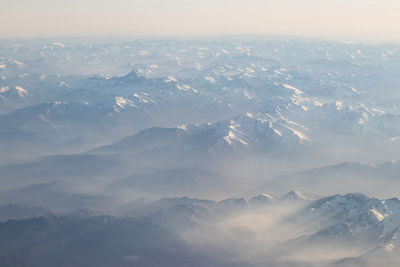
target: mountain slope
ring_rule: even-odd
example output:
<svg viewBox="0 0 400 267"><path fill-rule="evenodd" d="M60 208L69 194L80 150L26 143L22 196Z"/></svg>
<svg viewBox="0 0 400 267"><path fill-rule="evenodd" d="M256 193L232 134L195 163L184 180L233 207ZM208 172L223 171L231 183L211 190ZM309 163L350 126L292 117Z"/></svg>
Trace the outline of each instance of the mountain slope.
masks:
<svg viewBox="0 0 400 267"><path fill-rule="evenodd" d="M283 117L274 117L268 114L255 114L247 113L232 119L214 123L208 123L200 125L190 124L168 129L164 128L154 128L142 131L135 135L124 139L109 146L103 147L90 151L92 153L105 153L109 154L118 153L127 153L146 150L159 146L178 146L195 148L196 147L215 152L228 151L244 148L268 152L275 152L277 148L284 150L286 146L292 148L301 147L310 143L310 139L307 135L307 128Z"/></svg>

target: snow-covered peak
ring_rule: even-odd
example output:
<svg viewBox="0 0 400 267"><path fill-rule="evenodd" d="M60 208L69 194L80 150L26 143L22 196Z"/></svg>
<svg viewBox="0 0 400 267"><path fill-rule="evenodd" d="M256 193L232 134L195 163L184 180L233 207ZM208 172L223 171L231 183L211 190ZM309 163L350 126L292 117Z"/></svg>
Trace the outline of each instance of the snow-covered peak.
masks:
<svg viewBox="0 0 400 267"><path fill-rule="evenodd" d="M400 201L396 199L383 200L366 196L362 194L353 194L341 195L337 195L321 199L317 201L310 206L310 210L313 214L317 214L327 219L334 225L346 223L354 235L358 235L364 238L374 237L375 238L383 238L381 239L391 238L394 233L400 226Z"/></svg>
<svg viewBox="0 0 400 267"><path fill-rule="evenodd" d="M307 128L284 117L274 117L267 113L261 114L246 113L234 118L214 123L208 123L200 125L183 125L179 127L186 135L207 136L216 149L224 149L228 147L235 148L253 148L259 145L273 146L278 144L289 145L302 145L310 143L310 139L307 133Z"/></svg>
<svg viewBox="0 0 400 267"><path fill-rule="evenodd" d="M317 211L326 214L331 214L336 217L339 216L352 216L351 211L355 210L359 211L361 209L365 210L365 209L369 210L371 206L380 204L383 202L380 200L375 198L371 198L359 193L350 193L352 194L341 195L337 195L321 199L316 202L311 208L312 211Z"/></svg>
<svg viewBox="0 0 400 267"><path fill-rule="evenodd" d="M314 197L309 194L297 190L293 190L284 195L279 199L282 201L311 201L315 199Z"/></svg>
<svg viewBox="0 0 400 267"><path fill-rule="evenodd" d="M249 201L252 205L259 206L269 204L275 201L276 199L276 198L268 194L266 194L264 193L250 198Z"/></svg>
<svg viewBox="0 0 400 267"><path fill-rule="evenodd" d="M121 96L117 96L116 98L115 96L115 105L113 107L116 112L120 112L122 110L127 108L128 107L136 108L135 104L130 100Z"/></svg>

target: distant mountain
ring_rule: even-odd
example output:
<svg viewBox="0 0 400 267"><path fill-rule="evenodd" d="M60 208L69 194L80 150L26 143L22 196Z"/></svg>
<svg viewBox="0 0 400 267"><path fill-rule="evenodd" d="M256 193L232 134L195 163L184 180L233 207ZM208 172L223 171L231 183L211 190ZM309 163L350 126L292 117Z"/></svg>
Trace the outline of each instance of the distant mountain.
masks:
<svg viewBox="0 0 400 267"><path fill-rule="evenodd" d="M159 195L168 196L175 196L184 194L192 196L201 195L207 195L209 196L216 195L225 189L230 187L224 179L222 175L218 173L210 171L205 168L185 166L187 167L172 169L165 169L149 172L141 172L132 174L126 177L113 182L111 188L121 194L121 191L127 194L131 194L159 196Z"/></svg>
<svg viewBox="0 0 400 267"><path fill-rule="evenodd" d="M72 183L55 182L53 183L39 183L25 186L15 189L4 190L1 192L0 201L3 203L13 203L19 206L23 206L30 205L42 207L46 210L50 210L58 214L70 213L84 209L96 211L100 210L104 211L115 205L114 202L116 198L108 195L91 193L79 192ZM32 208L32 212L36 209ZM42 216L46 214L38 214Z"/></svg>
<svg viewBox="0 0 400 267"><path fill-rule="evenodd" d="M315 120L314 123L309 122L314 126L310 128L321 131L332 132L339 134L346 135L373 136L388 139L400 135L400 130L397 126L400 121L400 117L397 113L393 113L379 108L374 105L369 106L364 104L358 105L349 105L340 101L328 103L310 110L309 119Z"/></svg>
<svg viewBox="0 0 400 267"><path fill-rule="evenodd" d="M397 90L398 55L396 45L376 45L371 47L360 44L351 44L297 40L268 40L252 43L243 40L214 42L197 40L166 42L161 40L154 42L129 42L122 44L70 44L58 43L1 45L0 71L0 121L2 140L0 146L6 155L13 153L13 158L19 158L25 149L33 155L40 153L40 148L46 149L46 153L78 152L113 142L140 130L156 126L169 128L186 123L188 125L221 122L242 114L269 114L279 121L283 117L308 129L288 126L302 134L314 144L337 145L336 137L345 138L350 143L359 136L368 136L367 140L379 147L383 142L386 147L398 146L400 133L398 126L399 119L396 103L390 96L398 97ZM253 139L262 139L259 135L246 138L233 130L234 139L225 131L232 145L242 149L244 142L253 145ZM284 131L282 139L297 139ZM218 149L225 150L225 141L221 141ZM237 129L246 133L249 129Z"/></svg>
<svg viewBox="0 0 400 267"><path fill-rule="evenodd" d="M397 254L400 222L400 200L394 198L385 200L352 193L304 201L305 192L295 191L278 198L266 194L249 198L232 198L220 201L215 201L185 198L167 198L143 205L128 214L134 218L102 216L83 216L71 215L58 217L50 214L46 216L24 220L11 220L0 224L0 265L15 266L22 264L50 266L54 263L79 264L106 266L112 262L115 266L129 266L133 263L138 266L185 266L189 262L195 266L213 265L218 266L255 266L262 264L273 264L280 267L295 266L314 266L322 264L326 266L372 266L377 263L390 263L394 267L399 259ZM237 246L241 248L240 255L252 255L238 260L235 256L235 247L220 247L213 243L224 237L227 242L235 240ZM251 228L260 223L252 220L252 216L270 223L260 228ZM297 225L296 231L290 234L284 232L291 225ZM264 234L281 233L279 241ZM263 239L273 243L260 249ZM236 231L236 236L228 235L233 226ZM241 238L236 238L237 231L248 230L240 233ZM199 235L210 242L204 244L202 239L198 239ZM252 235L258 231L260 236L261 240ZM250 253L245 250L246 246L251 246ZM331 253L328 258L322 256L327 252ZM312 250L314 257L307 257ZM247 244L248 240L253 240L254 244ZM288 235L295 238L285 239ZM291 198L295 195L301 198Z"/></svg>
<svg viewBox="0 0 400 267"><path fill-rule="evenodd" d="M127 128L131 131L146 126L151 125L148 115L139 111L135 113L134 118L130 121L135 121L138 125L127 127L121 121L125 120L110 106L99 104L92 104L81 102L52 102L28 107L6 114L0 115L0 135L4 138L1 138L0 145L3 149L2 154L17 154L23 151L28 154L33 152L45 154L46 152L66 150L71 152L83 146L90 147L104 139L107 133L110 136L119 136L118 131Z"/></svg>
<svg viewBox="0 0 400 267"><path fill-rule="evenodd" d="M15 220L28 219L30 218L44 216L51 213L51 211L40 207L35 207L22 205L14 204L6 204L0 206L0 221L3 222L10 220Z"/></svg>
<svg viewBox="0 0 400 267"><path fill-rule="evenodd" d="M304 147L312 142L307 135L307 128L283 117L274 117L268 114L256 114L246 113L246 114L227 120L215 123L208 123L200 125L184 125L174 128L155 128L144 130L133 136L128 137L109 146L101 147L89 152L100 154L129 153L151 149L155 147L165 147L172 146L186 148L197 148L214 152L232 151L239 149L251 149L267 153L272 153L288 148L294 149Z"/></svg>
<svg viewBox="0 0 400 267"><path fill-rule="evenodd" d="M390 162L382 163L377 165L365 164L354 162L345 162L333 165L307 170L277 177L261 184L255 189L253 193L262 192L266 190L273 192L282 193L294 189L302 190L314 193L318 195L324 195L338 193L345 193L349 191L356 191L368 194L374 194L382 197L395 196L399 195L396 189L400 182L398 178L400 171L400 165L396 160Z"/></svg>

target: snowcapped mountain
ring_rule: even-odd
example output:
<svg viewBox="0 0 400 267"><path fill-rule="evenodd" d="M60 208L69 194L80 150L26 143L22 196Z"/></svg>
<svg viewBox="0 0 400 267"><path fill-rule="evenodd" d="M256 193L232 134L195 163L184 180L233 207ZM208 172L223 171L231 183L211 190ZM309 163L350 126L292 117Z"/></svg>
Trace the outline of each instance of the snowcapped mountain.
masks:
<svg viewBox="0 0 400 267"><path fill-rule="evenodd" d="M396 137L399 133L399 129L397 128L398 122L400 118L398 114L389 112L375 107L369 107L363 104L359 106L347 105L342 102L336 102L332 103L327 103L312 110L311 118L320 122L319 129L323 129L332 131L343 134L362 135L369 135L389 138Z"/></svg>
<svg viewBox="0 0 400 267"><path fill-rule="evenodd" d="M146 250L153 251L157 248L155 243L148 241L149 233L155 233L159 242L169 242L169 237L173 236L184 246L197 251L207 251L207 247L217 251L226 251L222 257L212 257L210 262L218 266L220 260L229 261L235 259L231 253L236 249L230 246L222 249L218 245L219 240L223 237L241 248L240 257L247 255L245 247L250 246L252 256L241 259L244 264L274 264L278 266L314 266L322 264L326 266L367 266L382 262L397 262L398 240L400 221L400 201L396 198L383 200L359 194L336 195L319 199L308 199L304 201L306 193L295 191L279 197L264 194L247 198L231 198L219 201L185 198L166 198L141 204L127 211L129 218L121 214L117 217L88 215L84 216L74 214L63 216L50 215L24 220L13 220L0 224L0 231L3 237L0 246L5 248L0 255L1 262L12 262L17 259L35 262L48 259L48 244L52 245L52 254L56 251L65 251L65 242L80 242L80 236L89 236L95 232L99 240L114 238L113 244L125 247L135 241L143 245L133 247L132 255L140 255L142 261L146 262L152 259L146 256ZM22 248L29 251L39 244L43 248L40 253L30 254L21 259ZM106 246L108 257L121 259L120 249L113 250ZM23 226L24 238L17 232L5 231L11 227L18 228ZM82 246L79 251L91 252L91 246ZM68 229L79 229L79 235L73 235ZM327 250L331 253L329 258L320 259ZM35 242L36 246L25 241L26 236ZM295 231L286 228L293 224L298 226ZM145 231L146 235L132 235L126 233L139 233ZM307 257L310 250L314 252L314 257ZM74 257L69 257L65 262L73 262ZM229 234L231 229L235 230L236 235ZM272 236L274 232L279 235L278 239ZM241 239L235 238L239 230ZM345 248L348 252L342 252L340 248ZM204 239L198 237L205 237L208 242L204 243ZM247 240L256 244L247 244ZM260 249L261 244L265 245ZM8 244L6 248L4 242Z"/></svg>
<svg viewBox="0 0 400 267"><path fill-rule="evenodd" d="M346 195L337 195L320 199L316 201L307 207L308 214L301 213L296 216L305 216L301 219L310 220L311 225L315 228L320 225L319 230L313 233L304 235L297 239L287 242L291 249L295 250L304 247L322 247L331 245L330 249L334 250L341 246L345 247L350 251L360 249L354 255L333 261L329 266L374 266L374 264L385 263L395 266L400 262L397 253L399 245L397 241L399 237L400 218L399 214L400 206L400 201L396 198L388 199L384 200L366 196L361 194L348 194Z"/></svg>
<svg viewBox="0 0 400 267"><path fill-rule="evenodd" d="M183 130L183 136L200 136L204 133L209 133L213 138L212 143L218 148L228 145L234 147L257 147L266 148L275 146L278 144L283 145L305 145L310 143L311 141L307 135L307 128L284 117L274 117L268 114L257 114L247 113L232 119L219 122L200 125L183 125L177 128Z"/></svg>
<svg viewBox="0 0 400 267"><path fill-rule="evenodd" d="M286 225L294 222L301 225L302 230L288 240L283 240L273 248L276 252L267 252L276 257L281 257L285 254L295 254L297 249L300 253L303 248L317 245L324 246L333 239L337 245L357 247L360 242L368 242L363 252L359 252L361 256L382 248L392 257L396 257L395 251L397 251L400 222L400 201L396 198L386 199L380 199L353 193L342 195L336 195L318 199L305 197L306 193L294 191L279 197L264 194L247 198L231 198L219 201L213 201L185 198L171 198L163 199L145 205L130 212L136 216L146 216L150 215L155 218L163 217L166 221L171 216L181 216L178 214L185 214L185 219L181 223L185 221L190 224L195 223L199 229L210 224L220 224L228 218L234 219L251 214L262 214L267 217L274 216L280 216L279 222ZM333 266L341 260L340 259L332 261Z"/></svg>
<svg viewBox="0 0 400 267"><path fill-rule="evenodd" d="M109 146L101 147L90 152L95 153L131 153L137 151L150 149L159 146L170 146L170 145L194 148L198 147L203 149L216 152L245 149L252 149L268 153L273 152L278 148L283 150L285 146L293 148L296 146L300 147L308 145L311 141L307 135L307 128L292 121L284 117L274 117L268 114L255 114L247 113L234 118L214 123L207 123L199 125L195 124L186 124L173 128L153 128L142 131L133 136L128 137Z"/></svg>
<svg viewBox="0 0 400 267"><path fill-rule="evenodd" d="M146 204L135 210L131 211L132 213L148 214L161 210L168 210L176 206L193 207L202 207L209 212L212 213L218 214L218 212L224 212L225 214L229 212L242 212L245 210L250 210L268 207L277 207L287 205L293 205L296 207L308 207L308 205L315 203L318 197L305 192L294 190L280 196L276 196L266 193L248 197L232 197L218 201L214 201L203 199L197 199L185 197L179 198L165 198Z"/></svg>
<svg viewBox="0 0 400 267"><path fill-rule="evenodd" d="M306 253L307 248L314 248L315 253L319 253L316 248L328 247L332 254L342 246L355 251L359 248L358 257L353 258L359 261L364 260L364 264L371 264L371 262L394 261L398 260L396 253L398 249L398 239L400 223L400 201L396 198L386 200L370 197L360 194L347 194L345 195L337 195L320 199L309 199L305 203L303 197L295 201L298 205L293 206L292 210L289 214L281 215L280 224L288 224L292 221L300 225L304 224L304 229L291 239L287 240L273 248L274 252L266 252L272 257L276 257L282 266L290 266L290 264L322 264L319 260L291 261L292 255ZM279 198L275 198L265 194L246 199L242 198L233 198L214 203L209 202L205 205L200 202L189 202L183 198L177 205L192 206L200 205L204 210L200 213L193 212L191 218L201 226L203 221L209 222L207 215L212 217L216 224L220 223L226 217L234 219L261 209L265 216L271 216L276 213L272 207L283 210L287 209L287 197L305 195L298 191L289 193ZM325 260L323 264L334 266L340 266L345 262L350 261L342 252L343 258L338 256L330 261ZM380 255L385 257L379 259L373 258L373 255ZM329 244L334 245L329 248Z"/></svg>
<svg viewBox="0 0 400 267"><path fill-rule="evenodd" d="M173 127L177 125L203 124L208 121L221 122L232 118L236 120L251 120L236 118L239 114L249 113L257 117L258 129L251 133L246 129L219 130L215 147L224 151L227 142L236 149L245 149L256 144L262 144L267 135L266 123L262 126L261 120L270 121L275 120L270 129L282 134L274 143L308 143L312 139L314 144L336 142L325 136L332 134L336 136L366 136L371 142L393 146L399 146L398 113L383 92L393 93L397 81L398 55L396 46L369 46L331 42L315 42L290 39L278 41L268 40L255 42L222 40L211 42L198 40L182 41L129 42L118 44L70 44L63 42L53 42L42 44L5 44L0 47L0 114L14 114L8 119L19 121L24 120L28 111L36 116L31 123L41 125L45 123L36 117L44 113L34 111L49 103L58 103L59 108L68 105L66 113L81 118L93 116L88 123L98 126L89 130L84 134L96 136L96 141L86 147L109 143L149 127ZM78 128L68 141L82 139L81 144L92 142L87 138L82 138ZM45 119L54 125L63 124L64 116L54 116L50 121L45 114ZM53 143L66 143L68 138L49 138ZM25 123L17 128L28 135L34 133L25 129ZM55 133L55 137L65 131L65 127ZM65 146L60 146L57 152L61 153ZM224 127L236 128L235 124ZM274 119L269 118L265 113L272 115ZM241 121L239 125L247 125Z"/></svg>
<svg viewBox="0 0 400 267"><path fill-rule="evenodd" d="M145 40L105 43L85 41L0 41L0 221L0 266L210 266L275 266L279 267L330 266L400 266L400 202L396 197L400 186L398 152L400 148L400 75L400 48L398 44L362 44L289 38L250 37L224 38L215 39Z"/></svg>
<svg viewBox="0 0 400 267"><path fill-rule="evenodd" d="M335 234L334 230L338 224L342 225L344 223L353 237L370 238L376 241L381 240L384 242L392 239L393 235L398 229L400 225L400 218L398 212L400 208L400 201L395 198L384 200L373 198L360 194L349 194L345 195L338 195L321 199L310 206L310 211L330 220L331 225L326 228L330 229L329 234ZM323 230L316 234L321 235L328 230Z"/></svg>

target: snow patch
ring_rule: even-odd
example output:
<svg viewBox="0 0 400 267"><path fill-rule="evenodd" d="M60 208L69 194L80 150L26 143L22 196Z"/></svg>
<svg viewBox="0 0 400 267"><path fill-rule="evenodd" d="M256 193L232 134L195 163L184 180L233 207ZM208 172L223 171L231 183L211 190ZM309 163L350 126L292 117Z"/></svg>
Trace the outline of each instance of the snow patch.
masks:
<svg viewBox="0 0 400 267"><path fill-rule="evenodd" d="M0 93L3 93L9 91L9 87L8 86L4 86L0 88Z"/></svg>
<svg viewBox="0 0 400 267"><path fill-rule="evenodd" d="M392 252L394 249L395 248L393 244L391 243L389 243L384 246L384 247L386 251Z"/></svg>
<svg viewBox="0 0 400 267"><path fill-rule="evenodd" d="M250 100L251 100L255 97L249 93L250 92L244 91L243 90L243 95L249 99Z"/></svg>
<svg viewBox="0 0 400 267"><path fill-rule="evenodd" d="M335 102L336 106L336 110L342 110L343 108L343 102L337 101Z"/></svg>
<svg viewBox="0 0 400 267"><path fill-rule="evenodd" d="M217 83L216 82L216 80L214 78L207 76L206 75L205 80L206 80L213 84Z"/></svg>
<svg viewBox="0 0 400 267"><path fill-rule="evenodd" d="M60 82L59 85L60 87L64 86L68 88L72 88L71 87L68 83L62 82Z"/></svg>
<svg viewBox="0 0 400 267"><path fill-rule="evenodd" d="M281 84L286 88L292 90L293 90L295 94L300 95L305 93L300 90L290 85L286 84Z"/></svg>
<svg viewBox="0 0 400 267"><path fill-rule="evenodd" d="M19 61L15 60L16 61L12 62L18 66L18 68L22 68L26 65L24 63Z"/></svg>
<svg viewBox="0 0 400 267"><path fill-rule="evenodd" d="M26 96L28 92L23 88L19 86L16 86L15 88L17 91L18 96L22 97L22 98Z"/></svg>
<svg viewBox="0 0 400 267"><path fill-rule="evenodd" d="M115 101L114 110L117 110L115 111L119 112L121 111L117 108L125 109L127 107L132 107L136 108L135 104L132 101L121 96L117 96L116 98L115 96Z"/></svg>
<svg viewBox="0 0 400 267"><path fill-rule="evenodd" d="M383 221L385 217L385 216L378 212L375 208L375 207L371 209L370 208L370 212L380 221Z"/></svg>
<svg viewBox="0 0 400 267"><path fill-rule="evenodd" d="M57 46L63 48L66 46L62 43L60 42L53 42L52 44L53 46Z"/></svg>
<svg viewBox="0 0 400 267"><path fill-rule="evenodd" d="M227 50L223 49L222 48L222 52L225 54L229 54L229 52Z"/></svg>
<svg viewBox="0 0 400 267"><path fill-rule="evenodd" d="M178 90L183 91L188 91L192 88L188 85L182 84L178 84L176 85Z"/></svg>
<svg viewBox="0 0 400 267"><path fill-rule="evenodd" d="M177 82L177 80L172 76L168 76L164 81L168 83L171 82Z"/></svg>

